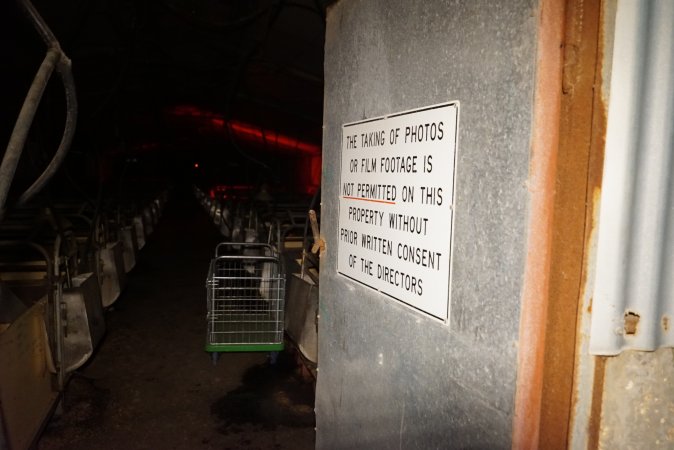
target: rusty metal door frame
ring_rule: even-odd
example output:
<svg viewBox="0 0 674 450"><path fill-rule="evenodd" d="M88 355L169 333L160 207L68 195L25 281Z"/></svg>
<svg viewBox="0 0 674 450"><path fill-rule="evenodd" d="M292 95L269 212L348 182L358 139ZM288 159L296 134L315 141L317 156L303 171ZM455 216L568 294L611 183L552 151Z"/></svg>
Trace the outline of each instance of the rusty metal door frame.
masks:
<svg viewBox="0 0 674 450"><path fill-rule="evenodd" d="M580 310L584 302L588 265L588 250L593 232L599 196L606 124L604 100L598 87L602 87L602 5L600 0L543 0L540 8L534 128L532 142L530 176L531 205L526 279L523 291L517 388L513 429L513 448L563 449L569 447L576 401L574 380L579 343ZM590 447L597 442L598 425L590 423L586 438ZM591 417L599 418L600 402L589 401ZM593 399L601 398L600 389L594 389ZM594 373L593 380L602 379L601 373ZM601 371L602 363L595 365L595 370Z"/></svg>

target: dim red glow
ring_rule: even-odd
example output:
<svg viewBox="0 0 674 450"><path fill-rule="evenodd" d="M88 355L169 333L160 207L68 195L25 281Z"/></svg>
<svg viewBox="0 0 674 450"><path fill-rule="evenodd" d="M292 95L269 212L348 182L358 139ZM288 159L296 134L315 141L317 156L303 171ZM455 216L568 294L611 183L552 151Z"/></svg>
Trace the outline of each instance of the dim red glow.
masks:
<svg viewBox="0 0 674 450"><path fill-rule="evenodd" d="M193 167L196 169L199 168L199 163L194 163Z"/></svg>
<svg viewBox="0 0 674 450"><path fill-rule="evenodd" d="M218 132L224 131L226 126L230 133L239 139L258 144L270 150L281 150L313 155L320 155L321 151L320 145L282 134L270 129L265 129L261 127L236 120L227 120L223 117L214 113L202 110L196 107L187 105L180 105L172 108L169 113L175 116L184 117L189 117L197 119L202 123L207 123L213 131Z"/></svg>
<svg viewBox="0 0 674 450"><path fill-rule="evenodd" d="M175 107L171 109L172 114L182 116L186 115L195 117L199 117L204 116L204 112L197 108L193 106L185 105L181 105Z"/></svg>
<svg viewBox="0 0 674 450"><path fill-rule="evenodd" d="M216 185L212 188L217 192L222 192L230 190L233 191L249 191L251 190L255 187L251 185Z"/></svg>
<svg viewBox="0 0 674 450"><path fill-rule="evenodd" d="M320 187L321 182L322 160L321 155L316 155L312 156L301 157L298 162L297 185L302 191L310 195L315 193Z"/></svg>
<svg viewBox="0 0 674 450"><path fill-rule="evenodd" d="M321 156L314 156L311 158L310 185L313 189L311 192L312 193L319 188L321 183L322 165L322 160Z"/></svg>
<svg viewBox="0 0 674 450"><path fill-rule="evenodd" d="M211 198L217 198L221 200L234 199L242 200L247 199L251 196L254 191L254 186L250 185L215 185L210 191Z"/></svg>
<svg viewBox="0 0 674 450"><path fill-rule="evenodd" d="M243 123L239 121L230 121L228 125L231 131L239 137L252 140L262 144L274 146L281 149L298 151L303 153L320 154L320 146L302 141L276 132L272 130L265 129L248 124Z"/></svg>

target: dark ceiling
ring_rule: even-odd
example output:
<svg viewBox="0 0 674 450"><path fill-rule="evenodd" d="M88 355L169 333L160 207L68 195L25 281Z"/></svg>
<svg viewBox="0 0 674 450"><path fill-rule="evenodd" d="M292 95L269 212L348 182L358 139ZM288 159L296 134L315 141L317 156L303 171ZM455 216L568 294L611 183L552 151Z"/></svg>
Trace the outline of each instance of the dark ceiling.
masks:
<svg viewBox="0 0 674 450"><path fill-rule="evenodd" d="M116 156L155 151L162 155L181 155L180 164L188 159L204 158L208 161L239 161L270 168L278 155L301 153L300 147L320 149L323 91L324 0L200 0L65 0L56 2L41 0L34 3L72 61L79 106L79 118L69 163L95 152L98 159L112 160ZM15 1L3 2L0 18L4 72L1 134L6 143L26 92L47 49ZM53 75L35 121L19 173L31 173L27 160L36 167L53 152L63 126L64 115L63 92L57 76ZM225 125L232 122L248 133L233 133ZM105 170L115 176L114 164ZM275 145L282 141L296 144L283 146Z"/></svg>

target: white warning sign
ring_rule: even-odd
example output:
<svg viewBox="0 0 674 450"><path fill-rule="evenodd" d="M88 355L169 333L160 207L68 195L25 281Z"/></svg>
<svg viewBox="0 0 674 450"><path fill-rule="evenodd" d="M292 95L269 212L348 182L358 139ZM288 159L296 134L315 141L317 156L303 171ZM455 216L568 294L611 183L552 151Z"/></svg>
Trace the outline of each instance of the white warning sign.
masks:
<svg viewBox="0 0 674 450"><path fill-rule="evenodd" d="M342 149L339 210L338 272L371 288L442 320L447 320L449 313L449 294L455 163L459 109L458 101L442 104L344 125L342 129Z"/></svg>

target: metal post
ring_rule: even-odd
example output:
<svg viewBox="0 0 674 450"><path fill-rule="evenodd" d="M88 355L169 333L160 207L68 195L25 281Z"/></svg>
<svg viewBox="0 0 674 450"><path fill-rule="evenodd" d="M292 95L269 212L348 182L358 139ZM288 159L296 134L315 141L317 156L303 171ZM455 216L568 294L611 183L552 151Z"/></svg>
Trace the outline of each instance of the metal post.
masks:
<svg viewBox="0 0 674 450"><path fill-rule="evenodd" d="M17 119L8 144L0 167L0 218L4 213L4 209L11 184L29 131L41 99L49 79L60 57L60 50L50 47L36 75L25 99Z"/></svg>

